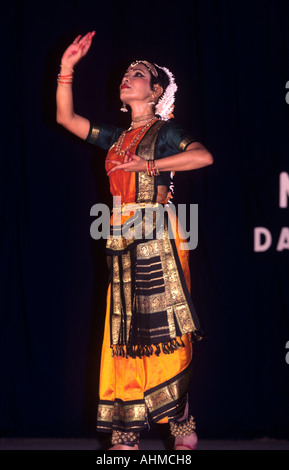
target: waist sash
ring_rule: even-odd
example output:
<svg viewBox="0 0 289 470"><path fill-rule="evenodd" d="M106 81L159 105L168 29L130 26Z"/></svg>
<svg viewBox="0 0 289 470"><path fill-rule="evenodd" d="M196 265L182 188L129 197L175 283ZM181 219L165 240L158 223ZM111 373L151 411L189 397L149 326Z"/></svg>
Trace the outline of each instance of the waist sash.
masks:
<svg viewBox="0 0 289 470"><path fill-rule="evenodd" d="M187 333L191 341L202 339L204 335L200 328L198 317L187 287L177 250L176 241L173 237L173 232L167 211L161 211L161 217L158 217L162 204L141 204L133 203L117 208L119 219L117 224L112 218L111 232L107 242L107 251L111 272L111 300L110 323L112 354L135 357L149 356L153 354L159 354L161 350L165 353L172 353L184 345L181 337ZM127 215L127 209L134 214Z"/></svg>

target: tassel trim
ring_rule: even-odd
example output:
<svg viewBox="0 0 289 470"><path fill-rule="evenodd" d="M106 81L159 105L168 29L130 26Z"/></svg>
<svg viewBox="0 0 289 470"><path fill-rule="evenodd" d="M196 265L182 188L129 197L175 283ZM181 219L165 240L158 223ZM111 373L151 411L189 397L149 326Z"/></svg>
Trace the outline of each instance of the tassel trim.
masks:
<svg viewBox="0 0 289 470"><path fill-rule="evenodd" d="M162 351L165 354L172 354L177 350L185 346L185 345L181 337L175 338L169 341L150 345L111 345L112 353L112 357L135 358L149 357L153 355L159 356ZM203 334L199 332L191 332L186 335L188 339L191 343L198 341L204 338Z"/></svg>

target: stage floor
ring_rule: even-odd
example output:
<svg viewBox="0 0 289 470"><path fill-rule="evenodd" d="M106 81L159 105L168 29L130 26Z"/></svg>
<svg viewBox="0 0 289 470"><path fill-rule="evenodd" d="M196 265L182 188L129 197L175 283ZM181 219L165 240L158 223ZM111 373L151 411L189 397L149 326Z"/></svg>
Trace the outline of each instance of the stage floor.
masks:
<svg viewBox="0 0 289 470"><path fill-rule="evenodd" d="M33 438L0 438L0 450L97 450L104 450L102 443L96 439L85 439L81 438L77 439ZM285 440L277 440L264 438L256 440L204 440L200 439L198 445L198 450L289 450L289 441ZM141 442L140 447L140 451L145 450L166 450L165 443L161 440L144 438Z"/></svg>

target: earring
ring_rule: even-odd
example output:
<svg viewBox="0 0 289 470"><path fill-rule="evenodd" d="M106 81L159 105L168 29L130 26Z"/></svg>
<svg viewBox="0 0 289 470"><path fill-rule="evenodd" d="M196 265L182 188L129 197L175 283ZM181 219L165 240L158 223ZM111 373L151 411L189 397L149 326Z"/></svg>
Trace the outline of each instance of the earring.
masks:
<svg viewBox="0 0 289 470"><path fill-rule="evenodd" d="M155 101L153 101L155 97L153 93L151 100L151 101L148 102L148 105L155 106Z"/></svg>
<svg viewBox="0 0 289 470"><path fill-rule="evenodd" d="M128 110L126 106L126 103L123 103L121 108L119 109L123 112L128 112Z"/></svg>

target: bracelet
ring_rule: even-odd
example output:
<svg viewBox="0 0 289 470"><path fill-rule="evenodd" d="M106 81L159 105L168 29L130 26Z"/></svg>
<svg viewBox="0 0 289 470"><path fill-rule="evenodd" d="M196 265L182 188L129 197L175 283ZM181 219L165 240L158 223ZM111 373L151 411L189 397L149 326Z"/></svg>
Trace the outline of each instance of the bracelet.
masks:
<svg viewBox="0 0 289 470"><path fill-rule="evenodd" d="M157 166L157 164L155 160L153 160L153 172L154 176L158 176L160 174L159 170Z"/></svg>
<svg viewBox="0 0 289 470"><path fill-rule="evenodd" d="M158 176L159 174L159 170L158 168L155 160L147 160L147 175L151 177L154 176Z"/></svg>
<svg viewBox="0 0 289 470"><path fill-rule="evenodd" d="M67 69L73 72L74 72L74 69L71 68L62 64L60 64L60 67L66 68Z"/></svg>
<svg viewBox="0 0 289 470"><path fill-rule="evenodd" d="M64 81L57 79L57 83L60 85L67 85L67 86L72 84L72 81Z"/></svg>
<svg viewBox="0 0 289 470"><path fill-rule="evenodd" d="M71 81L65 81L58 79L57 80L58 83L67 84L72 84L73 83L71 79Z"/></svg>
<svg viewBox="0 0 289 470"><path fill-rule="evenodd" d="M73 74L64 75L58 74L58 77L66 78L69 77L73 77Z"/></svg>
<svg viewBox="0 0 289 470"><path fill-rule="evenodd" d="M153 176L152 171L150 166L150 162L152 161L148 160L147 161L147 175L151 177Z"/></svg>
<svg viewBox="0 0 289 470"><path fill-rule="evenodd" d="M62 86L67 86L72 84L73 80L73 74L65 75L58 74L57 83Z"/></svg>
<svg viewBox="0 0 289 470"><path fill-rule="evenodd" d="M59 86L66 87L68 87L72 84L62 84L64 83L57 81L59 82L57 82Z"/></svg>

